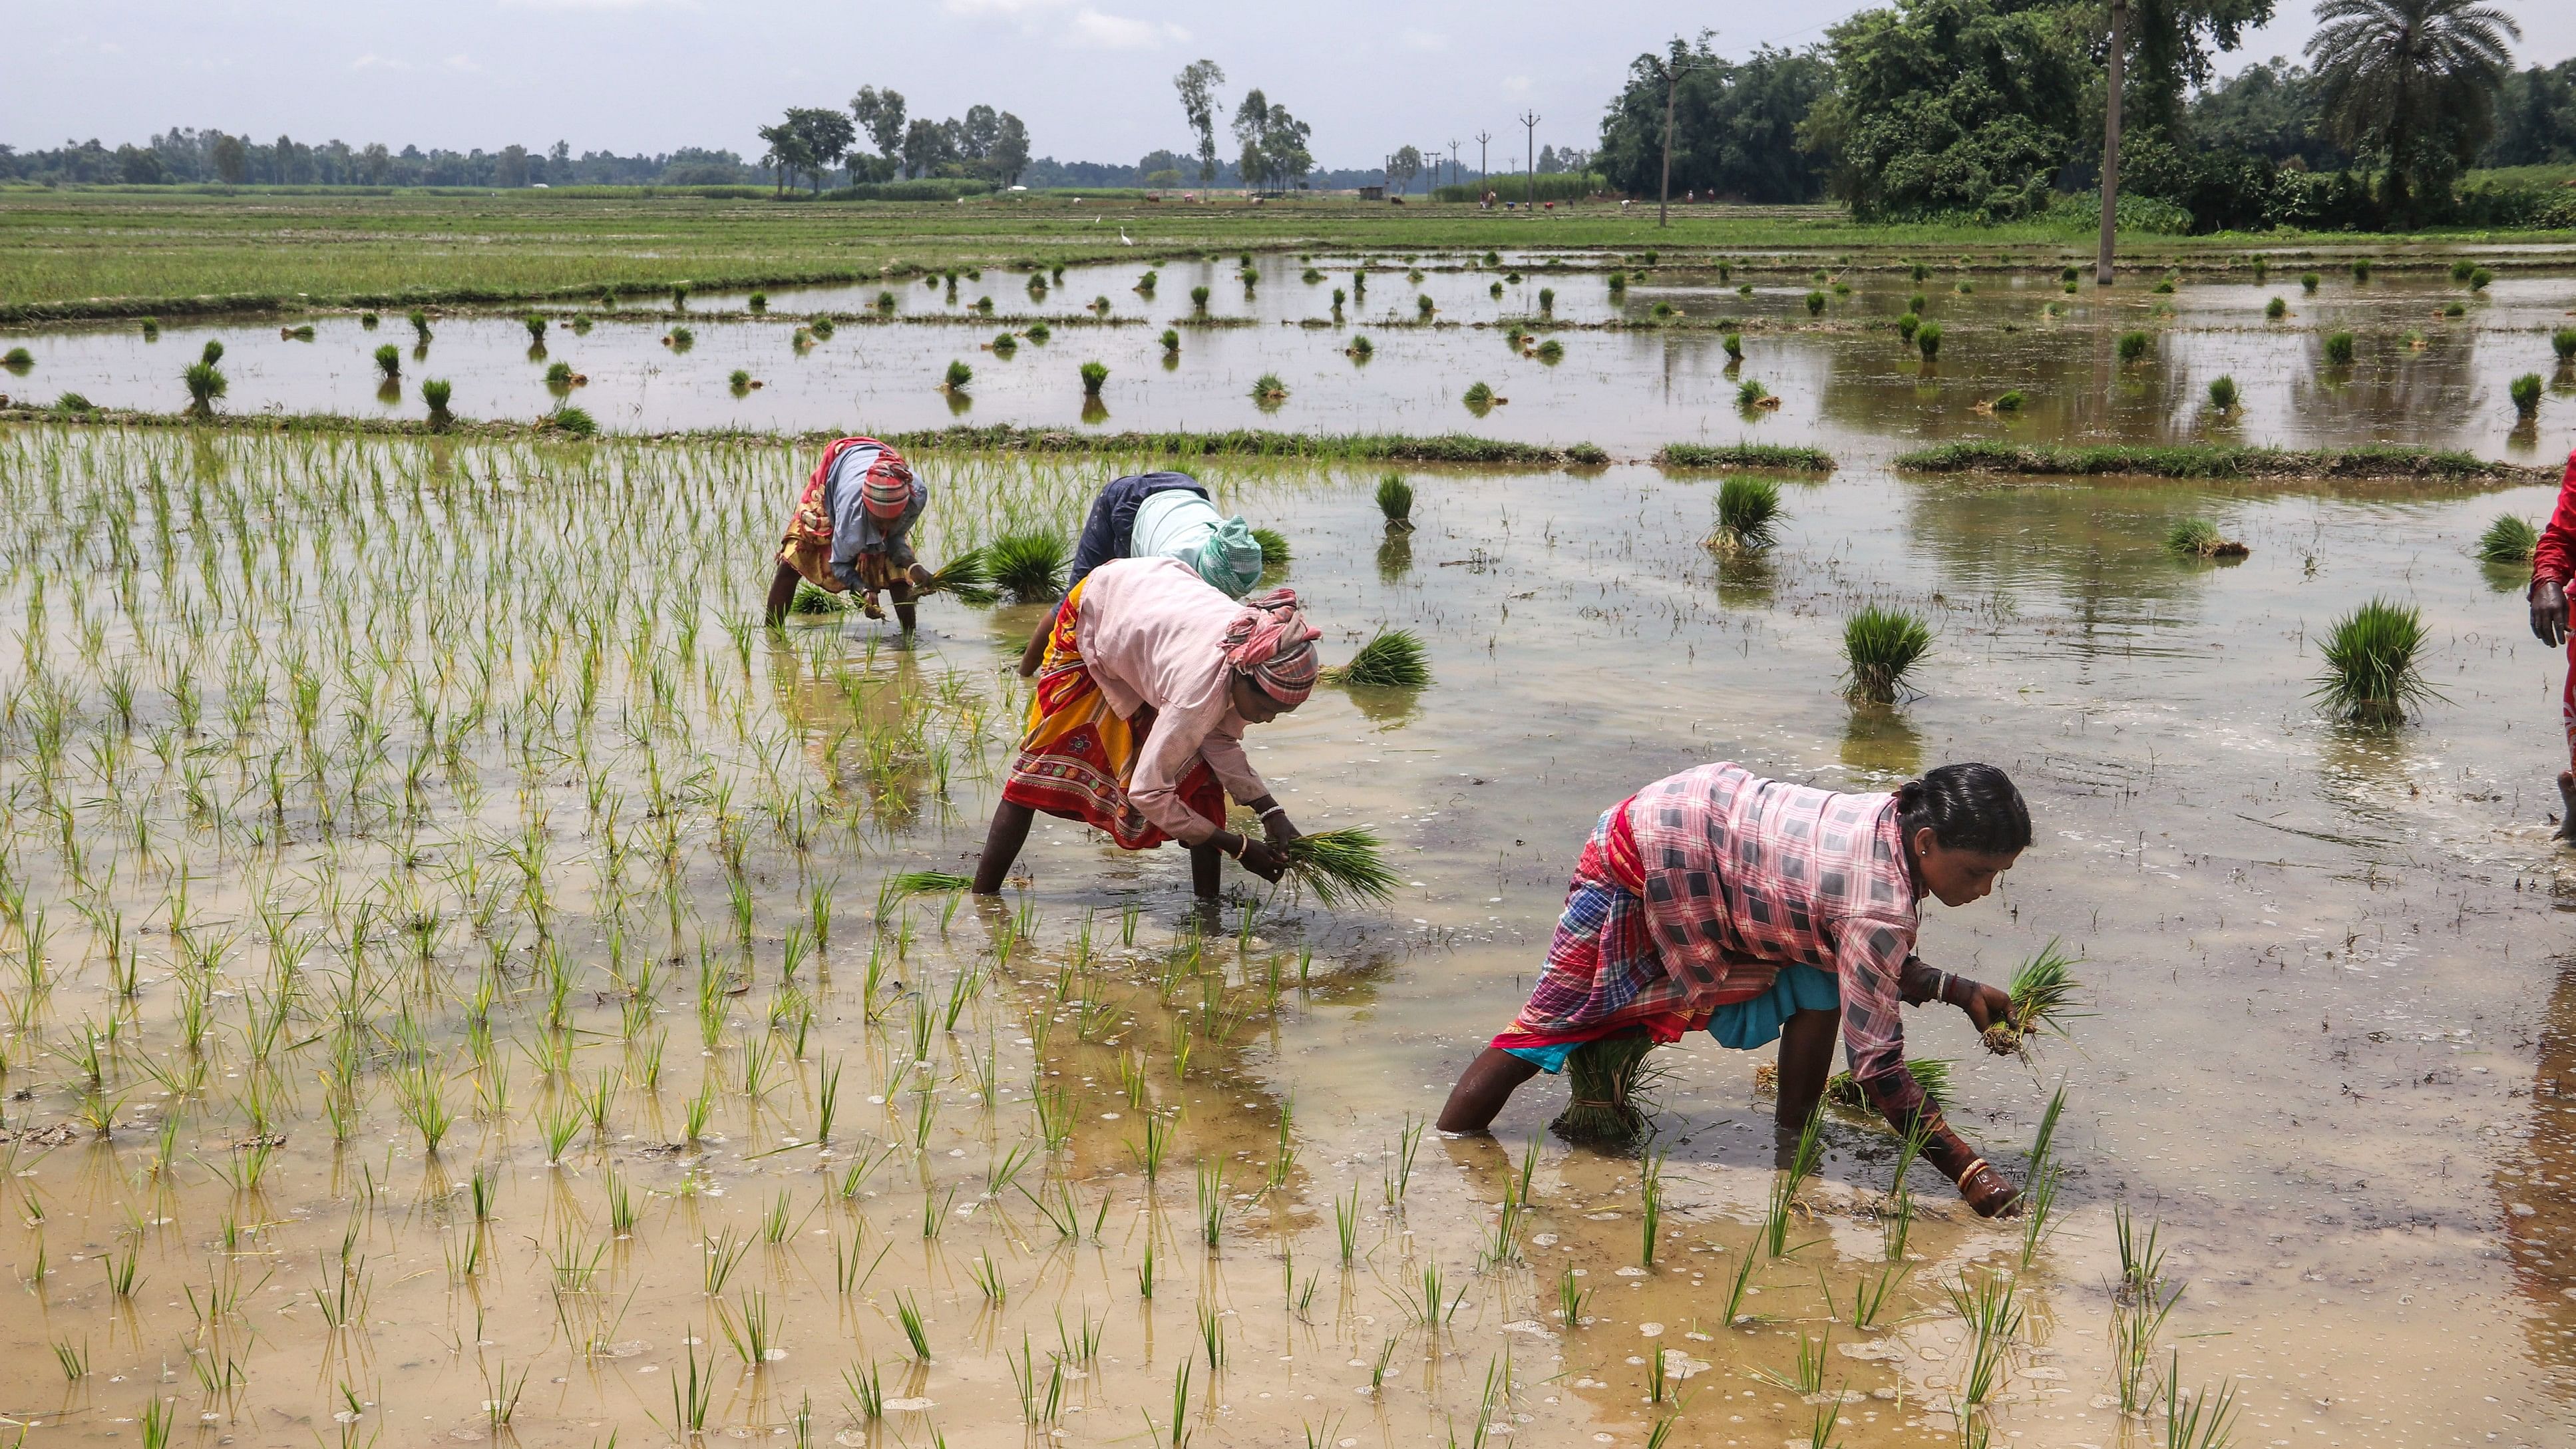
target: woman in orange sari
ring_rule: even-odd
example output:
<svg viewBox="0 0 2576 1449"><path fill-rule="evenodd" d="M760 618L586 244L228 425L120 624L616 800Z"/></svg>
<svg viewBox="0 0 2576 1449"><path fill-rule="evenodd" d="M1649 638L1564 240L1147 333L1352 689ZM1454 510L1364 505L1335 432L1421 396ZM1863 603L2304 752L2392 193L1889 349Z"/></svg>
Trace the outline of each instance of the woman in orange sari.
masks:
<svg viewBox="0 0 2576 1449"><path fill-rule="evenodd" d="M1276 881L1286 865L1278 848L1299 833L1242 751L1241 730L1296 709L1310 695L1320 670L1313 642L1320 632L1307 624L1292 590L1278 589L1236 603L1175 558L1112 560L1089 573L1060 603L1047 641L1021 749L1007 777L972 888L980 895L998 892L1039 811L1099 828L1123 849L1145 850L1176 839L1191 850L1194 891L1202 900L1216 897L1220 855L1232 856L1257 875ZM1260 815L1265 836L1255 840L1224 828L1228 793Z"/></svg>
<svg viewBox="0 0 2576 1449"><path fill-rule="evenodd" d="M800 580L834 595L857 590L868 618L883 618L877 594L891 592L900 629L908 635L916 629L916 595L933 577L915 558L907 537L924 512L929 490L893 448L873 438L848 436L828 445L805 487L785 533L766 603L766 618L773 627L786 617Z"/></svg>

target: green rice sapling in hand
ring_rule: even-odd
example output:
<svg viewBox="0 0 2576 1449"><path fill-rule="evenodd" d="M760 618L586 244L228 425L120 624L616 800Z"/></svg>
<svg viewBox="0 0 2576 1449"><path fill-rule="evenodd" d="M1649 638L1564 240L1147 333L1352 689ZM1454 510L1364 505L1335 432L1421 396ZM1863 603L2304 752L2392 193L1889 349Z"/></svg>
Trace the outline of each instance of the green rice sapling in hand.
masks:
<svg viewBox="0 0 2576 1449"><path fill-rule="evenodd" d="M929 490L893 448L869 437L840 438L827 446L806 485L785 531L766 605L766 619L774 626L785 620L800 580L833 594L858 591L867 617L881 619L880 591L892 594L900 629L908 635L915 630L917 594L934 584L935 576L916 559L907 538L925 509Z"/></svg>
<svg viewBox="0 0 2576 1449"><path fill-rule="evenodd" d="M1633 1053L1639 1040L1667 1044L1704 1028L1724 1046L1749 1050L1780 1041L1775 1146L1778 1166L1790 1166L1828 1080L1839 1029L1859 1094L1901 1134L1920 1134L1923 1159L1937 1166L1981 1216L2015 1212L2020 1192L1960 1139L1905 1062L1900 1006L1938 1000L1962 1010L1979 1033L2009 1018L2013 1002L2004 990L1930 967L1913 955L1923 895L1960 907L1984 898L2033 839L2028 811L2005 772L1984 764L1943 765L1891 795L1836 793L1760 778L1738 764L1719 762L1653 782L1600 817L1579 859L1555 938L1528 1003L1459 1078L1438 1120L1444 1132L1483 1133L1519 1086L1541 1071L1567 1070L1581 1096L1635 1081L1637 1072L1591 1070L1584 1053ZM1641 1116L1629 1102L1577 1101L1588 1119L1635 1126Z"/></svg>

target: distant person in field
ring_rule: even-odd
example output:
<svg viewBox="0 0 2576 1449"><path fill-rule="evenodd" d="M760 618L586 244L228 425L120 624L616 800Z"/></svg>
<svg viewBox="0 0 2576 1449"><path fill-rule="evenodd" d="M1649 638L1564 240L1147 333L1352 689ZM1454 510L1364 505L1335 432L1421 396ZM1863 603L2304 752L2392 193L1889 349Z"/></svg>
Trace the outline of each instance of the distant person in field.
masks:
<svg viewBox="0 0 2576 1449"><path fill-rule="evenodd" d="M1262 549L1243 518L1225 516L1211 503L1206 489L1191 476L1170 470L1120 477L1103 488L1095 498L1069 568L1067 589L1077 586L1098 567L1115 559L1169 557L1188 564L1203 581L1229 598L1241 598L1258 583L1266 566ZM1043 621L1025 649L1019 671L1024 678L1037 673L1054 620Z"/></svg>
<svg viewBox="0 0 2576 1449"><path fill-rule="evenodd" d="M1975 1212L1988 1217L2010 1210L2019 1192L1955 1134L1906 1067L1900 1005L1938 1000L1963 1010L1979 1031L2010 1016L2008 993L1926 965L1914 955L1922 896L1960 907L1984 897L2033 839L2025 802L2003 771L1980 763L1943 766L1889 794L1836 793L1758 777L1738 764L1718 762L1653 782L1603 814L1582 851L1545 966L1518 1017L1462 1073L1437 1122L1443 1132L1483 1133L1519 1086L1592 1043L1638 1035L1665 1044L1704 1029L1727 1048L1754 1049L1779 1040L1775 1160L1784 1168L1827 1083L1838 1025L1859 1090L1899 1133L1922 1132L1922 1157L1949 1177Z"/></svg>
<svg viewBox="0 0 2576 1449"><path fill-rule="evenodd" d="M773 626L785 619L800 581L837 595L857 590L867 617L883 619L878 594L890 593L902 632L915 631L917 592L932 582L932 573L917 561L907 538L925 509L929 490L892 447L869 437L846 437L828 444L803 491L786 529L766 603L766 617Z"/></svg>
<svg viewBox="0 0 2576 1449"><path fill-rule="evenodd" d="M2567 589L2576 572L2576 452L2571 452L2553 513L2535 545L2528 599L2531 628L2540 641L2553 647L2569 645L2570 635ZM2557 835L2576 843L2576 648L2571 646L2568 671L2562 694L2562 721L2569 747L2569 766L2556 777L2563 805Z"/></svg>
<svg viewBox="0 0 2576 1449"><path fill-rule="evenodd" d="M1263 880L1278 881L1287 864L1280 848L1300 834L1244 753L1241 731L1293 711L1308 698L1320 673L1315 638L1292 589L1275 589L1239 602L1205 582L1189 564L1162 557L1110 560L1080 579L1055 610L1018 755L1009 768L972 888L983 896L998 893L1039 811L1092 826L1126 850L1147 850L1174 839L1190 849L1194 893L1204 901L1217 896L1221 855L1230 855ZM1265 834L1257 839L1225 828L1227 795L1258 814Z"/></svg>

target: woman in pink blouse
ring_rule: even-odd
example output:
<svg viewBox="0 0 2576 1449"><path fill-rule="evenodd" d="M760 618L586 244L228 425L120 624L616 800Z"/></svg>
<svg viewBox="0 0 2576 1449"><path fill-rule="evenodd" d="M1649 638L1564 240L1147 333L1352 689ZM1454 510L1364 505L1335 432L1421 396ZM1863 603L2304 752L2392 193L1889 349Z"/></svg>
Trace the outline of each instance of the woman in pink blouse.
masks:
<svg viewBox="0 0 2576 1449"><path fill-rule="evenodd" d="M1913 956L1920 898L1927 893L1954 907L1982 899L2033 838L2025 803L2004 772L1983 764L1944 765L1892 795L1835 793L1762 778L1733 763L1689 769L1648 786L1603 815L1579 861L1548 960L1526 1006L1459 1079L1438 1121L1442 1131L1483 1132L1517 1087L1588 1042L1637 1033L1665 1043L1704 1027L1723 1045L1746 1050L1780 1040L1777 1133L1787 1153L1823 1092L1839 1025L1857 1086L1897 1131L1924 1133L1923 1158L1944 1172L1982 1216L2010 1209L2018 1192L1955 1135L1905 1067L1900 1005L1939 999L1964 1011L1981 1032L2010 1011L2006 992L1928 967Z"/></svg>
<svg viewBox="0 0 2576 1449"><path fill-rule="evenodd" d="M979 894L998 893L1038 811L1092 825L1127 850L1151 849L1170 838L1190 847L1196 895L1215 898L1221 853L1267 880L1277 881L1286 863L1276 847L1299 834L1242 751L1241 730L1297 708L1310 694L1319 672L1314 640L1292 590L1279 589L1237 602L1206 583L1190 566L1172 558L1112 560L1089 573L1060 603L1047 642L1020 752L1009 772L972 888ZM1224 829L1227 794L1260 814L1266 838L1257 840Z"/></svg>

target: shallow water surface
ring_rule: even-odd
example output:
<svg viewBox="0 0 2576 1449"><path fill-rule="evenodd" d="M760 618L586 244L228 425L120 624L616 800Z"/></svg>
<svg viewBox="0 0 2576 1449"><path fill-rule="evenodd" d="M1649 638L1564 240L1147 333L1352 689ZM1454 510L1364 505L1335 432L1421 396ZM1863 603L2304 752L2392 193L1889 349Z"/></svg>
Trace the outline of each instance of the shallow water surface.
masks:
<svg viewBox="0 0 2576 1449"><path fill-rule="evenodd" d="M1714 485L1621 466L1588 478L1416 472L1415 532L1389 534L1369 499L1378 473L1216 469L1221 501L1292 537L1294 583L1339 656L1385 624L1421 633L1436 676L1425 691L1326 690L1251 742L1301 826L1374 826L1407 880L1390 909L1323 912L1230 871L1226 907L1198 917L1176 851L1124 856L1063 823L1040 828L1002 902L884 892L894 871L969 868L1024 697L1008 667L1041 611L928 602L913 646L852 615L750 627L780 517L810 460L779 447L535 447L17 429L0 442L0 494L27 526L4 551L0 830L13 1271L27 1293L1 1383L33 1441L144 1434L146 1407L215 1442L666 1442L679 1430L879 1443L1155 1440L1205 1444L1499 1442L1728 1445L1949 1443L2104 1445L2162 1435L2120 1407L2114 1212L2155 1227L2172 1308L2133 1386L2234 1387L2238 1444L2564 1443L2576 1274L2563 1188L2576 1141L2576 982L2550 825L2559 661L2528 639L2515 586L2467 557L2496 512L2543 513L2547 492L1922 482L1866 465L1787 486L1779 545L1723 566L1704 549ZM1925 959L1994 981L2053 938L2082 955L2088 1014L2024 1062L1986 1057L1956 1012L1909 1012L1911 1053L1953 1062L1954 1121L2017 1180L2049 1093L2066 1090L2048 1230L1974 1222L1930 1172L1892 1263L1888 1136L1839 1116L1777 1258L1760 1241L1774 1177L1756 1054L1686 1043L1655 1091L1662 1237L1642 1260L1640 1159L1550 1139L1564 1087L1533 1082L1483 1141L1414 1134L1530 984L1581 840L1602 808L1669 770L1725 757L1834 788L1877 789L1942 760L1989 759L2022 783L2041 839L1987 903L1926 911ZM2317 717L2315 632L2373 592L2424 610L2436 698L2405 728L2359 731ZM1070 519L1112 468L929 454L931 558L1008 520ZM1923 612L1938 641L1898 708L1854 708L1838 694L1840 621L1869 600ZM1981 1407L1962 1406L1978 1353L1950 1295L2011 1287L2022 1310ZM2253 549L2233 568L2177 563L2158 540L2197 514Z"/></svg>

